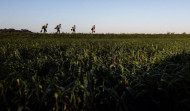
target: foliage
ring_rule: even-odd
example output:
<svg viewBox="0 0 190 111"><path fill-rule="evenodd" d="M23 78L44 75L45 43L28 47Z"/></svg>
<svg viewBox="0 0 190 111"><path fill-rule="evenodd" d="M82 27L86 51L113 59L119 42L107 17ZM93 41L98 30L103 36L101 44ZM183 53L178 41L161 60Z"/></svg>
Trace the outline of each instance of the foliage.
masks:
<svg viewBox="0 0 190 111"><path fill-rule="evenodd" d="M52 111L69 110L84 110L95 111L100 110L121 111L125 110L130 111L180 111L185 111L190 109L190 87L187 85L190 84L190 35L181 35L171 34L167 35L161 34L154 35L136 34L127 35L123 34L119 35L109 34L62 34L58 35L52 34L0 34L0 111L9 110L27 111L36 110Z"/></svg>

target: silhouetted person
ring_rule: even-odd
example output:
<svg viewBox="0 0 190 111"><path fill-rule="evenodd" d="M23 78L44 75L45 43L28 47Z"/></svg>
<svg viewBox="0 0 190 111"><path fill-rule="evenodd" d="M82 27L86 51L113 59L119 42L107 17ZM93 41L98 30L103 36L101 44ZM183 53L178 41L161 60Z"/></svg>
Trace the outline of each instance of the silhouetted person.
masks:
<svg viewBox="0 0 190 111"><path fill-rule="evenodd" d="M48 24L46 24L42 26L41 31L41 33L43 29L45 34L47 32L47 28Z"/></svg>
<svg viewBox="0 0 190 111"><path fill-rule="evenodd" d="M58 25L54 28L57 29L57 33L60 33L61 24Z"/></svg>
<svg viewBox="0 0 190 111"><path fill-rule="evenodd" d="M75 34L76 28L76 26L74 25L71 30L73 34L74 32Z"/></svg>
<svg viewBox="0 0 190 111"><path fill-rule="evenodd" d="M95 33L95 25L93 25L91 29L92 33Z"/></svg>

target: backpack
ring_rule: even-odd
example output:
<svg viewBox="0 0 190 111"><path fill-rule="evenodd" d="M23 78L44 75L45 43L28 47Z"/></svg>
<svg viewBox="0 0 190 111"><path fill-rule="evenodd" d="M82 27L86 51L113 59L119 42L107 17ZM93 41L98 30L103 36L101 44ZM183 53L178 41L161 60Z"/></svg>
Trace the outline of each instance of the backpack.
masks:
<svg viewBox="0 0 190 111"><path fill-rule="evenodd" d="M58 26L56 26L55 29L58 29Z"/></svg>

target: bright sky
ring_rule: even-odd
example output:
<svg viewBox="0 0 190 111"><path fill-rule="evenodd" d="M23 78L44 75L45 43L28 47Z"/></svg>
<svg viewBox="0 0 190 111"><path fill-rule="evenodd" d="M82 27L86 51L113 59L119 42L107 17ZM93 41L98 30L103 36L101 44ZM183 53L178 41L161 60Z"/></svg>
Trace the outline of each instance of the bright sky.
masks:
<svg viewBox="0 0 190 111"><path fill-rule="evenodd" d="M48 32L53 32L57 31L53 28L58 24L62 24L62 28L61 31L66 32L71 32L71 27L76 24L76 31L82 33L89 33L92 25L96 25L96 32L99 33L162 33L171 32L180 33L185 32L190 33L190 0L0 0L0 28L28 29L35 32L39 32L42 25L49 23Z"/></svg>

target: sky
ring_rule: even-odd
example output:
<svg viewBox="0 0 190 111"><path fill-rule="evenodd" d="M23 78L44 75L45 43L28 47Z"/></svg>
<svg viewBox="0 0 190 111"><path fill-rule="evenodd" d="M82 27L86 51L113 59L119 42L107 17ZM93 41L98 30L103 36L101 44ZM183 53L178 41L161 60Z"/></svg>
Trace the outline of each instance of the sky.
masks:
<svg viewBox="0 0 190 111"><path fill-rule="evenodd" d="M190 33L190 0L0 0L0 29L8 28L21 29L26 29L30 30L34 32L40 32L41 26L47 23L49 24L47 29L49 33L56 32L55 27L58 24L62 24L61 32L71 33L71 27L76 24L76 32L81 33L90 33L92 25L96 25L96 33L168 33L166 32L184 33L182 32Z"/></svg>

